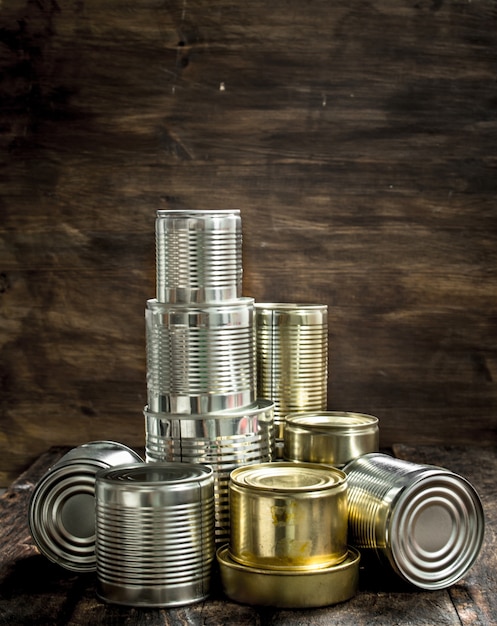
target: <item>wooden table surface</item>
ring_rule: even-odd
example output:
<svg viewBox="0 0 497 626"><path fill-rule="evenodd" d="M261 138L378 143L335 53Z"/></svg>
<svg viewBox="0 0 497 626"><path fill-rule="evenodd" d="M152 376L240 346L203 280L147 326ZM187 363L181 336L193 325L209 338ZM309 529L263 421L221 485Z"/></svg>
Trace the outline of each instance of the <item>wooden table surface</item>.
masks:
<svg viewBox="0 0 497 626"><path fill-rule="evenodd" d="M475 487L482 498L486 519L485 540L479 558L464 578L448 589L430 592L404 589L399 585L389 585L377 576L375 585L367 581L366 573L362 571L359 592L350 601L326 608L302 610L282 610L239 605L226 599L220 590L218 581L214 579L212 596L206 601L185 607L170 609L142 609L109 605L97 599L95 590L96 574L75 574L49 562L34 546L27 524L27 509L30 495L37 482L47 470L67 449L56 446L44 454L10 486L0 499L0 623L10 626L23 625L136 625L140 624L176 626L193 625L213 626L219 624L270 626L325 625L391 625L396 624L485 626L497 623L497 541L496 537L497 521L496 495L497 449L395 445L392 451L395 456L409 460L441 465L466 477Z"/></svg>

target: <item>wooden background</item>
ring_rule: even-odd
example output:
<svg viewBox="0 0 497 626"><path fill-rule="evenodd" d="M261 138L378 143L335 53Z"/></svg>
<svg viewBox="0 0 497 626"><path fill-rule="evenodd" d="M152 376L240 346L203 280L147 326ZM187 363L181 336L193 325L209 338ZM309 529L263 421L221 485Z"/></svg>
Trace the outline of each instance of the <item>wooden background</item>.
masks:
<svg viewBox="0 0 497 626"><path fill-rule="evenodd" d="M144 446L143 407L146 401L144 312L146 299L155 296L154 220L156 209L241 209L244 241L244 294L260 301L318 302L329 305L330 351L329 409L369 412L379 417L381 442L497 445L497 5L491 0L308 0L73 0L3 0L0 9L0 412L0 483L5 485L50 445L72 445L103 438Z"/></svg>

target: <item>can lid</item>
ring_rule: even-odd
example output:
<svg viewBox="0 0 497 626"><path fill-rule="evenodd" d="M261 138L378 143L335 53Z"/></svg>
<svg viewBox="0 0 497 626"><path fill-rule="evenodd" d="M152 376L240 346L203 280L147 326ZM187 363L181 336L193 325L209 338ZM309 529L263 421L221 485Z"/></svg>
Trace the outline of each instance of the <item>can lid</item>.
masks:
<svg viewBox="0 0 497 626"><path fill-rule="evenodd" d="M392 565L402 577L418 587L428 589L440 589L450 586L462 577L475 561L482 545L484 533L484 515L482 505L477 492L467 480L442 468L435 468L421 473L418 480L408 488L403 490L394 505L389 526L389 541L391 548Z"/></svg>
<svg viewBox="0 0 497 626"><path fill-rule="evenodd" d="M327 434L338 434L357 433L377 427L379 421L377 417L365 414L352 412L322 411L324 412L314 412L294 413L286 416L286 426L297 426L305 430Z"/></svg>
<svg viewBox="0 0 497 626"><path fill-rule="evenodd" d="M334 467L310 463L272 462L240 467L231 472L231 481L240 486L269 492L290 493L306 492L334 488L346 484L347 477L345 473Z"/></svg>
<svg viewBox="0 0 497 626"><path fill-rule="evenodd" d="M357 592L359 576L360 553L354 547L349 547L345 560L332 566L305 571L295 570L276 570L269 568L258 568L240 564L231 558L228 546L221 546L216 553L223 590L228 597L240 603L270 606L282 608L310 608L330 605L350 599Z"/></svg>
<svg viewBox="0 0 497 626"><path fill-rule="evenodd" d="M126 489L131 489L135 488L140 489L150 486L158 487L193 482L198 483L199 479L204 480L213 476L213 469L209 466L198 464L178 462L173 462L165 463L147 463L133 464L120 466L103 471L98 474L97 478L99 482L110 482L117 485L121 485Z"/></svg>

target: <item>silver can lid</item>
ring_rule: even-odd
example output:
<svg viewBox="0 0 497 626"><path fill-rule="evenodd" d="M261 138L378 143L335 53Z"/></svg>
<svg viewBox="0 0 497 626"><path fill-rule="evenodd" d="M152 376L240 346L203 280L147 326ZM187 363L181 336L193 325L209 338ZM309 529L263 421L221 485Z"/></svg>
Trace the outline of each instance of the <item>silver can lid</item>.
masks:
<svg viewBox="0 0 497 626"><path fill-rule="evenodd" d="M394 504L389 525L390 560L394 569L405 579L419 588L430 589L443 589L453 584L463 576L472 565L478 556L484 538L484 514L481 502L476 491L466 479L443 469L433 468L419 474L419 479L402 492Z"/></svg>
<svg viewBox="0 0 497 626"><path fill-rule="evenodd" d="M130 448L122 444L110 441L93 441L71 450L49 469L36 486L31 496L28 508L28 523L32 537L39 550L50 560L69 570L80 572L87 572L96 570L95 539L95 479L98 471L122 462L133 463L143 462L141 457Z"/></svg>

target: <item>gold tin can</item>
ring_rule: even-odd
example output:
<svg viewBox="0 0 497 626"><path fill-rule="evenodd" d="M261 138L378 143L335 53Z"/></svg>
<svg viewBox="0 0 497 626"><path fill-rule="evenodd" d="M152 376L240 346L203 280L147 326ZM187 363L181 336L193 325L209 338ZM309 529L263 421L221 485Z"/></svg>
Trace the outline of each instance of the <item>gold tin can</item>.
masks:
<svg viewBox="0 0 497 626"><path fill-rule="evenodd" d="M271 400L275 405L275 425L277 429L276 438L279 450L282 454L285 418L289 413L327 410L328 362L328 342L327 305L321 304L286 303L255 303L257 379L257 397Z"/></svg>
<svg viewBox="0 0 497 626"><path fill-rule="evenodd" d="M325 411L289 414L286 418L284 437L284 448L283 455L286 460L328 464L338 467L342 467L352 460L367 453L379 451L379 430L377 417L360 413L348 412Z"/></svg>
<svg viewBox="0 0 497 626"><path fill-rule="evenodd" d="M358 548L366 562L386 565L386 571L392 572L415 587L432 590L445 588L455 583L469 570L479 553L484 538L484 512L477 492L467 480L445 468L400 460L385 454L372 453L354 460L343 469L348 476L349 494L349 531L351 544Z"/></svg>
<svg viewBox="0 0 497 626"><path fill-rule="evenodd" d="M250 567L283 570L306 570L329 567L347 559L347 482L345 473L336 468L315 464L275 462L237 468L231 472L229 488L230 508L230 556L234 561Z"/></svg>
<svg viewBox="0 0 497 626"><path fill-rule="evenodd" d="M217 559L223 592L232 600L245 604L293 609L316 608L336 604L350 599L356 594L358 586L360 555L356 549L350 547L345 559L337 565L307 571L295 570L276 570L244 566L232 559L227 547L223 546L217 550Z"/></svg>

